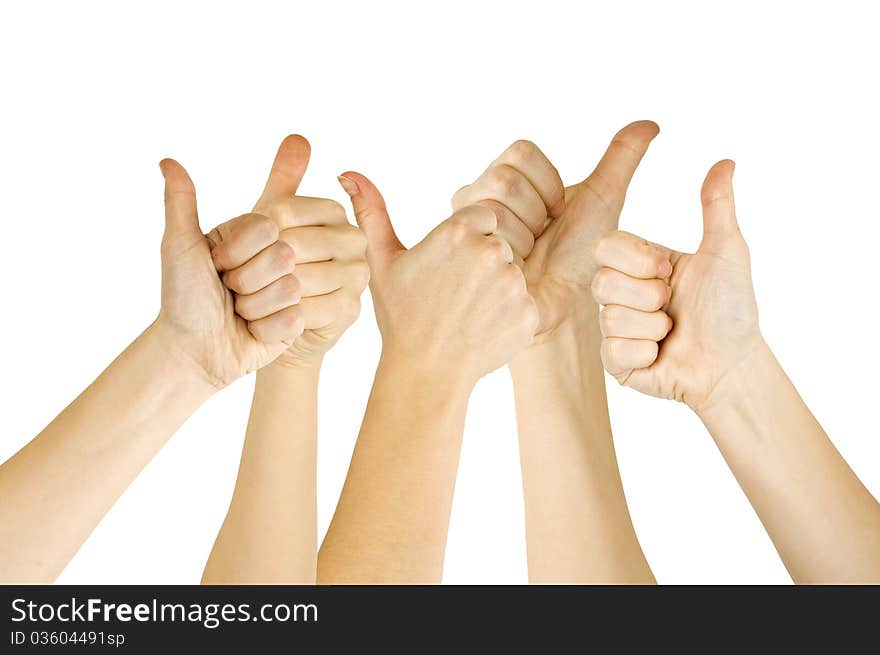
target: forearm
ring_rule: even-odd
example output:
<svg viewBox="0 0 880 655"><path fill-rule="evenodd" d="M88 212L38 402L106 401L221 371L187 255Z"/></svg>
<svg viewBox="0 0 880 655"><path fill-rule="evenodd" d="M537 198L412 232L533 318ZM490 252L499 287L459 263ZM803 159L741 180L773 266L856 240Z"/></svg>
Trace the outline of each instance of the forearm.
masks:
<svg viewBox="0 0 880 655"><path fill-rule="evenodd" d="M317 392L320 366L320 361L297 368L279 364L269 365L257 373L253 402L239 470L230 507L204 571L202 582L206 584L311 584L315 582L317 541L316 506Z"/></svg>
<svg viewBox="0 0 880 655"><path fill-rule="evenodd" d="M468 396L472 385L432 375L409 362L384 357L380 363L346 481L333 519L318 556L318 582L323 583L435 583L441 580L444 553Z"/></svg>
<svg viewBox="0 0 880 655"><path fill-rule="evenodd" d="M880 506L850 469L802 400L768 347L763 342L737 370L726 376L713 392L709 402L699 413L768 532L794 581L798 583L880 583Z"/></svg>
<svg viewBox="0 0 880 655"><path fill-rule="evenodd" d="M92 384L32 441L0 467L0 582L52 582L124 490L189 415L216 390L193 370L186 359L170 349L170 342L155 323L133 342Z"/></svg>
<svg viewBox="0 0 880 655"><path fill-rule="evenodd" d="M600 339L595 305L580 308L576 319L560 327L548 339L525 350L510 363L514 384L525 502L529 581L540 583L653 583L654 579L640 547L632 525L622 487L609 422L602 365L598 354Z"/></svg>

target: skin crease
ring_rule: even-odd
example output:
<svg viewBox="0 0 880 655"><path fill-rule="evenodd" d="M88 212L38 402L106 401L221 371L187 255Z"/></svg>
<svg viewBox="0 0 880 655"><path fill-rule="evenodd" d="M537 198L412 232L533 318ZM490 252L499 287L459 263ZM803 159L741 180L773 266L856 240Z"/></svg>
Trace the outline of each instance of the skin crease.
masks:
<svg viewBox="0 0 880 655"><path fill-rule="evenodd" d="M277 298L277 310L255 321L246 321L233 312L233 297L220 280L214 262L240 267L277 242L278 232L266 217L255 214L237 218L234 227L220 243L203 235L199 227L194 187L185 170L171 159L160 164L165 180L166 225L162 243L162 302L158 318L72 403L36 437L0 467L0 583L48 583L55 579L119 496L181 424L213 393L234 379L268 363L289 347L304 328L296 292L282 292ZM278 281L291 275L289 262L266 269L267 278Z"/></svg>
<svg viewBox="0 0 880 655"><path fill-rule="evenodd" d="M383 346L375 381L341 497L318 557L318 583L433 583L441 580L444 550L468 397L478 378L503 364L530 341L537 325L537 313L511 245L496 233L507 220L506 230L517 230L495 202L466 205L437 227L421 242L407 251L394 234L381 194L366 177L349 171L339 180L351 198L357 220L367 237L367 256L372 272L370 285Z"/></svg>
<svg viewBox="0 0 880 655"><path fill-rule="evenodd" d="M283 243L290 244L297 257L296 267L305 331L273 363L258 371L252 407L232 501L201 578L204 584L314 584L316 576L317 528L316 506L317 390L322 358L359 314L361 294L370 276L365 257L366 239L362 232L348 223L343 207L331 200L295 196L309 161L310 146L302 136L288 136L279 148L266 188L253 210L273 219ZM223 280L236 294L236 310L246 318L258 317L270 309L249 300L262 283L258 277L260 266L253 263L225 273ZM218 235L227 232L229 224L218 227Z"/></svg>
<svg viewBox="0 0 880 655"><path fill-rule="evenodd" d="M599 352L598 310L588 291L596 266L589 255L600 236L616 227L628 184L658 127L648 120L627 125L615 136L594 172L582 182L564 189L558 174L544 179L555 187L546 195L565 200L536 220L533 215L522 220L545 227L524 262L524 271L540 313L540 335L509 364L514 384L525 501L529 580L536 583L654 583L654 579L637 540L627 508L614 451ZM494 197L492 168L511 157L507 151L476 182L456 194L452 204ZM517 157L538 163L548 160L536 146L519 144Z"/></svg>
<svg viewBox="0 0 880 655"><path fill-rule="evenodd" d="M695 411L707 427L768 532L795 583L880 583L880 506L847 465L794 388L761 335L750 272L749 253L737 223L732 187L733 161L718 162L707 174L701 196L703 208L703 239L697 253L678 253L623 232L610 233L596 246L596 259L602 266L592 285L597 302L604 304L602 355L606 369L624 384L647 394L684 401Z"/></svg>

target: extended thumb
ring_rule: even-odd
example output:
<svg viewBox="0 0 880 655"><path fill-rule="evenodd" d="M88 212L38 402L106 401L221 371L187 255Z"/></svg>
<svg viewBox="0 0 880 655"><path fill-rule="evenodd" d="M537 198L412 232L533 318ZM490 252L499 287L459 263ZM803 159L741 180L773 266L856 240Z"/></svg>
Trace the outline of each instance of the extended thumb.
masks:
<svg viewBox="0 0 880 655"><path fill-rule="evenodd" d="M354 172L346 172L338 177L339 183L350 197L357 222L367 239L367 258L369 264L381 263L393 253L405 249L394 232L382 195L371 181L361 174Z"/></svg>
<svg viewBox="0 0 880 655"><path fill-rule="evenodd" d="M165 203L165 237L174 239L182 237L202 237L199 225L195 190L192 180L182 165L172 159L163 159L159 165L165 181L164 199Z"/></svg>

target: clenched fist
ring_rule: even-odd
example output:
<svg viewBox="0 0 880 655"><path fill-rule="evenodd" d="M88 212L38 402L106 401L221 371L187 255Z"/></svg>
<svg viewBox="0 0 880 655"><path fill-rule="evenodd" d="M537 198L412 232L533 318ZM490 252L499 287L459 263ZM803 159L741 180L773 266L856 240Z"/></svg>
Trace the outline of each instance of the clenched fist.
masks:
<svg viewBox="0 0 880 655"><path fill-rule="evenodd" d="M412 366L420 366L434 374L472 384L481 376L503 365L532 338L538 319L534 301L528 293L522 272L514 263L514 253L509 242L497 234L505 216L489 205L468 205L456 212L412 249L406 249L395 235L381 194L368 179L357 173L345 173L339 180L351 198L357 219L367 238L367 255L372 274L370 283L377 319L383 342L383 358L393 358Z"/></svg>
<svg viewBox="0 0 880 655"><path fill-rule="evenodd" d="M261 320L276 309L285 294L296 293L300 299L298 305L304 324L304 332L277 358L276 363L296 366L316 362L330 349L359 315L361 295L369 279L369 268L365 259L366 238L360 230L349 223L343 207L333 200L295 195L309 162L311 145L301 135L290 135L283 141L274 160L266 186L252 212L270 223L279 240L246 266L224 269L223 281L235 295L235 310L243 319L250 321ZM264 272L270 265L291 266L296 263L296 276L268 284ZM221 242L235 232L238 218L217 227L210 235Z"/></svg>
<svg viewBox="0 0 880 655"><path fill-rule="evenodd" d="M621 383L651 395L683 401L698 412L712 402L727 375L741 365L762 342L750 270L749 251L737 224L732 187L733 161L723 160L711 168L704 182L701 197L703 209L703 239L696 253L680 253L623 232L611 232L596 244L595 259L600 267L592 282L594 300L605 306L599 316L603 336L602 357L606 369Z"/></svg>
<svg viewBox="0 0 880 655"><path fill-rule="evenodd" d="M203 234L199 226L194 185L184 168L174 160L166 159L160 165L165 181L166 225L162 243L162 303L156 325L169 347L193 363L213 386L223 387L242 375L265 366L286 350L303 331L304 322L298 307L299 293L293 276L292 258L267 258L265 253L278 251L279 231L268 218L256 214L246 215L230 222L226 243L221 243ZM235 313L233 296L219 278L218 270L240 268L259 269L262 283L273 288L274 301L260 317L249 321Z"/></svg>
<svg viewBox="0 0 880 655"><path fill-rule="evenodd" d="M518 141L505 151L474 184L464 187L453 197L453 206L459 206L462 202L499 204L504 208L501 233L514 247L515 252L524 259L523 269L531 295L535 298L540 316L537 341L541 341L575 316L577 306L589 297L589 286L596 268L591 255L594 244L605 233L616 228L629 183L641 159L658 130L657 125L649 121L639 121L625 127L617 133L593 173L581 182L565 188L556 170L538 147L528 141Z"/></svg>

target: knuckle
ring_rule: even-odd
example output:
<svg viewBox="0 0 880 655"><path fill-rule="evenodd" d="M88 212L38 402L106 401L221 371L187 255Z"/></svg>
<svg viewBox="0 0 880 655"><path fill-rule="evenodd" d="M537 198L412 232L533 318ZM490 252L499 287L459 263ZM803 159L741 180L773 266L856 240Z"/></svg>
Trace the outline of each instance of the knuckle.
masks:
<svg viewBox="0 0 880 655"><path fill-rule="evenodd" d="M500 262L504 261L506 254L506 245L502 240L495 238L486 239L483 250L484 262L491 266L497 265Z"/></svg>
<svg viewBox="0 0 880 655"><path fill-rule="evenodd" d="M222 280L225 286L238 294L245 293L242 277L239 271L231 271L224 274Z"/></svg>
<svg viewBox="0 0 880 655"><path fill-rule="evenodd" d="M487 182L490 189L496 193L503 197L511 194L515 191L517 184L517 176L514 169L509 166L503 164L490 168L487 174Z"/></svg>
<svg viewBox="0 0 880 655"><path fill-rule="evenodd" d="M291 273L280 278L279 283L281 293L286 300L299 300L301 287L298 279Z"/></svg>
<svg viewBox="0 0 880 655"><path fill-rule="evenodd" d="M523 139L519 139L512 144L508 149L508 153L511 160L518 163L526 162L536 155L538 151L536 144L531 141Z"/></svg>
<svg viewBox="0 0 880 655"><path fill-rule="evenodd" d="M473 207L473 211L478 212L487 222L492 221L496 231L503 220L504 213L500 204L496 201L490 199L486 199L477 202Z"/></svg>
<svg viewBox="0 0 880 655"><path fill-rule="evenodd" d="M661 326L658 339L664 339L671 331L673 327L673 321L671 317L667 314L665 312L661 312L662 317Z"/></svg>
<svg viewBox="0 0 880 655"><path fill-rule="evenodd" d="M603 363L607 369L617 368L615 366L618 349L618 342L608 338L603 338L600 348L600 353Z"/></svg>
<svg viewBox="0 0 880 655"><path fill-rule="evenodd" d="M595 259L600 265L606 261L607 254L613 246L613 243L616 238L617 232L612 231L606 233L599 238L596 243L593 250Z"/></svg>
<svg viewBox="0 0 880 655"><path fill-rule="evenodd" d="M463 243L470 237L472 230L466 218L464 213L456 213L447 223L446 233L449 239L455 244L459 244Z"/></svg>
<svg viewBox="0 0 880 655"><path fill-rule="evenodd" d="M652 285L652 290L648 299L648 311L654 311L659 310L666 302L669 294L667 285L660 281L655 281Z"/></svg>
<svg viewBox="0 0 880 655"><path fill-rule="evenodd" d="M285 241L279 241L275 244L273 255L278 266L287 271L291 271L295 268L296 260L295 252L292 246Z"/></svg>
<svg viewBox="0 0 880 655"><path fill-rule="evenodd" d="M604 304L604 302L608 297L610 282L608 269L603 268L596 272L591 283L591 289L594 299L599 302Z"/></svg>
<svg viewBox="0 0 880 655"><path fill-rule="evenodd" d="M354 282L354 286L359 289L366 287L370 280L370 270L369 266L365 260L358 260L350 264L351 276Z"/></svg>
<svg viewBox="0 0 880 655"><path fill-rule="evenodd" d="M642 358L638 363L640 368L649 367L656 359L659 352L659 346L657 342L653 341L645 341L642 352Z"/></svg>
<svg viewBox="0 0 880 655"><path fill-rule="evenodd" d="M240 316L246 320L250 320L248 304L249 304L245 296L236 296L234 303L234 311Z"/></svg>
<svg viewBox="0 0 880 655"><path fill-rule="evenodd" d="M368 243L366 235L358 228L354 226L350 226L347 232L349 236L348 237L351 241L352 249L361 256L365 253Z"/></svg>
<svg viewBox="0 0 880 655"><path fill-rule="evenodd" d="M345 209L343 205L337 201L332 199L323 199L324 206L327 213L336 217L345 217L346 215Z"/></svg>
<svg viewBox="0 0 880 655"><path fill-rule="evenodd" d="M458 189L453 195L451 199L451 205L454 211L457 211L462 208L466 204L465 199L468 189L470 189L471 185L465 185Z"/></svg>
<svg viewBox="0 0 880 655"><path fill-rule="evenodd" d="M296 330L299 328L301 321L301 314L299 308L295 307L289 307L279 313L279 321L285 332L291 332Z"/></svg>
<svg viewBox="0 0 880 655"><path fill-rule="evenodd" d="M251 214L249 222L256 233L268 241L272 241L277 239L279 235L279 229L277 223L272 219L267 216L260 214Z"/></svg>

